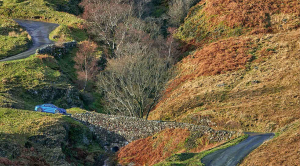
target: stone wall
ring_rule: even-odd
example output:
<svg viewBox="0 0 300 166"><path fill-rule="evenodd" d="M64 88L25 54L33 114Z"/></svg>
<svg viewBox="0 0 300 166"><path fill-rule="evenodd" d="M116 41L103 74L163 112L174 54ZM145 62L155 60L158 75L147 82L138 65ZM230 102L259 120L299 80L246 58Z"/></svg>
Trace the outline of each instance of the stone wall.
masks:
<svg viewBox="0 0 300 166"><path fill-rule="evenodd" d="M100 139L105 141L108 147L112 148L113 145L118 146L123 146L132 141L154 135L156 133L168 128L176 128L187 129L193 132L198 132L209 135L211 141L219 142L223 140L227 140L231 138L234 132L222 131L216 131L207 126L191 125L193 124L171 122L155 121L146 121L148 120L138 118L121 116L101 114L92 112L89 112L81 114L76 114L72 115L73 118L78 120L84 123L89 126L91 130L93 130Z"/></svg>
<svg viewBox="0 0 300 166"><path fill-rule="evenodd" d="M73 41L69 42L63 43L60 45L54 44L48 45L42 48L36 50L36 54L47 54L51 55L55 57L59 57L59 58L63 55L70 51L72 49L76 47L77 46L77 42L76 41Z"/></svg>

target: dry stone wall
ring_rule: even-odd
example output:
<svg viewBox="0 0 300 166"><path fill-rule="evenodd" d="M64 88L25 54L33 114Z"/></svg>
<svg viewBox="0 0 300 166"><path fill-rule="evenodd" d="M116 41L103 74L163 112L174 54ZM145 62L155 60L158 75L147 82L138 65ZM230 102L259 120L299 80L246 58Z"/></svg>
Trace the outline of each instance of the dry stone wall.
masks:
<svg viewBox="0 0 300 166"><path fill-rule="evenodd" d="M168 122L158 121L149 121L144 119L138 118L121 116L101 114L92 112L88 112L81 114L76 114L72 115L73 118L78 120L84 123L89 126L91 130L92 130L97 134L100 139L104 141L107 146L111 148L113 144L116 146L123 146L132 141L154 135L156 133L168 128L176 128L187 129L191 131L209 135L211 141L215 141L217 142L230 139L235 132L221 131L217 131L207 126L194 125L185 123Z"/></svg>
<svg viewBox="0 0 300 166"><path fill-rule="evenodd" d="M72 49L76 47L77 46L77 42L76 41L72 41L70 42L63 43L60 45L52 44L36 50L36 54L47 54L57 57L61 58L60 57L68 52Z"/></svg>

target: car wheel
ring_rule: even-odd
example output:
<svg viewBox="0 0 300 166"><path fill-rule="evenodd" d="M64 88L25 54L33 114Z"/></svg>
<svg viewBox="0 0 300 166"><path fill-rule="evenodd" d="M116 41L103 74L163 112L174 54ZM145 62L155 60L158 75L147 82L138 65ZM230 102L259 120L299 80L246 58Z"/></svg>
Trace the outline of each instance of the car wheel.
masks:
<svg viewBox="0 0 300 166"><path fill-rule="evenodd" d="M37 110L38 112L42 112L42 108L38 108Z"/></svg>
<svg viewBox="0 0 300 166"><path fill-rule="evenodd" d="M55 114L58 114L59 112L59 110L55 110Z"/></svg>

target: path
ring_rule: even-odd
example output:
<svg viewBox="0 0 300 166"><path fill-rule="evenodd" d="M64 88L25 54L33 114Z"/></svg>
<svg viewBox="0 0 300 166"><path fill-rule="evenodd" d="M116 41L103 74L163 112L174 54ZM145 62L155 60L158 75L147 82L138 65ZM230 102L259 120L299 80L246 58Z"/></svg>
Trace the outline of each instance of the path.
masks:
<svg viewBox="0 0 300 166"><path fill-rule="evenodd" d="M36 50L50 44L51 44L55 43L49 39L49 35L55 28L59 26L58 24L57 24L42 22L27 20L14 19L14 20L27 30L27 31L30 35L32 39L33 43L30 49L26 51L16 55L0 60L0 62L3 61L8 61L26 58L30 56L31 55L35 54Z"/></svg>

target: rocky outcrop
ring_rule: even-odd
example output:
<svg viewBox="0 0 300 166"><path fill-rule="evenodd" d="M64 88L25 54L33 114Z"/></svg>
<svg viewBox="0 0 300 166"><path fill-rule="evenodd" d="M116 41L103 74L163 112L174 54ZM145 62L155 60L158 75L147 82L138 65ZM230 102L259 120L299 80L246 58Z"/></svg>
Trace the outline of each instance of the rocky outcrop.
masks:
<svg viewBox="0 0 300 166"><path fill-rule="evenodd" d="M0 157L13 160L5 162L9 164L1 163L0 164L8 165L12 164L23 165L63 165L65 166L70 165L65 159L65 155L63 152L61 145L66 143L67 139L67 132L63 126L59 125L55 125L50 128L45 130L45 132L34 136L30 136L26 141L24 145L21 145L24 143L15 143L5 139L0 141Z"/></svg>
<svg viewBox="0 0 300 166"><path fill-rule="evenodd" d="M96 165L103 165L106 159L114 154L109 152L107 153L102 150L88 150L92 147L92 149L99 149L103 147L99 146L99 141L94 137L92 132L89 129L82 125L71 122L72 119L64 122L60 121L52 123L38 131L35 135L29 136L26 140L22 140L22 142L14 142L7 138L13 137L13 135L3 135L0 131L0 138L5 138L0 140L0 165L39 165L48 166L53 165L58 166L81 165L85 165L89 166Z"/></svg>
<svg viewBox="0 0 300 166"><path fill-rule="evenodd" d="M76 41L72 41L70 42L63 43L60 45L54 44L48 45L42 48L36 50L36 54L47 54L51 55L55 57L59 57L59 58L65 54L69 52L69 51L77 46L77 42Z"/></svg>
<svg viewBox="0 0 300 166"><path fill-rule="evenodd" d="M79 97L79 93L77 89L72 86L70 85L71 86L63 87L51 86L43 87L45 86L38 88L39 87L32 89L28 89L27 92L29 94L33 97L31 98L36 98L40 100L45 103L54 103L62 107L68 108L73 107L78 107L82 106L82 102Z"/></svg>

